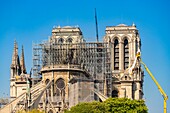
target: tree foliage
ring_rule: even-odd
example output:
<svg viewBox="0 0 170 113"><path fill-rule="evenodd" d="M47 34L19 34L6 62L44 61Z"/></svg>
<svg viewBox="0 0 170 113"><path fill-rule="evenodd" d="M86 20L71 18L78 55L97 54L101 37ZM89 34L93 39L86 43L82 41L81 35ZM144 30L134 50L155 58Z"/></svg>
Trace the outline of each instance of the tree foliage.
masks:
<svg viewBox="0 0 170 113"><path fill-rule="evenodd" d="M145 104L144 100L133 100L125 98L110 98L105 101L103 102L98 102L82 103L78 104L70 109L70 110L65 111L65 113L148 113L148 110L146 105Z"/></svg>

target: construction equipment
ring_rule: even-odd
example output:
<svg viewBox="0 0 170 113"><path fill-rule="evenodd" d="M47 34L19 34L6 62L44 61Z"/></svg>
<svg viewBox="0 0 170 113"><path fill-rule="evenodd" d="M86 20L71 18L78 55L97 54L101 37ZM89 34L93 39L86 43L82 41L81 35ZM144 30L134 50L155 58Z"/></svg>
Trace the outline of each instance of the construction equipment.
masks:
<svg viewBox="0 0 170 113"><path fill-rule="evenodd" d="M141 57L140 52L138 52L136 56L137 59L139 59L141 64L143 65L147 72L150 76L158 88L158 89L163 97L164 99L164 113L167 113L166 101L168 100L168 97L158 82L153 75L144 62L143 63L141 59L140 55Z"/></svg>
<svg viewBox="0 0 170 113"><path fill-rule="evenodd" d="M156 85L157 85L158 89L162 95L164 99L164 113L167 113L166 101L168 100L168 97L162 88L153 75L146 65L147 64L144 64L141 60L141 64L143 64L146 70Z"/></svg>

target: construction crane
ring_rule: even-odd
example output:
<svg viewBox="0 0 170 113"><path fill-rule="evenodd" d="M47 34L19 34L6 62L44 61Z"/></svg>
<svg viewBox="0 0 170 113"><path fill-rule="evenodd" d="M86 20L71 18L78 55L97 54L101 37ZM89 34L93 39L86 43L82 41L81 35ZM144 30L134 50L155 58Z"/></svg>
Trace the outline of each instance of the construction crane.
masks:
<svg viewBox="0 0 170 113"><path fill-rule="evenodd" d="M167 113L166 101L168 100L168 97L160 85L151 72L144 62L142 62L141 57L140 51L138 51L136 57L136 59L139 59L141 64L143 65L147 72L150 76L158 88L158 89L163 97L164 101L164 113ZM133 62L136 63L136 62L137 61ZM131 68L130 72L132 70ZM133 67L133 66L132 65L132 67Z"/></svg>
<svg viewBox="0 0 170 113"><path fill-rule="evenodd" d="M168 100L168 97L162 88L153 75L146 65L147 64L144 64L141 60L141 64L145 65L144 66L144 67L152 79L156 85L157 85L158 89L162 95L164 99L164 113L167 113L166 101Z"/></svg>

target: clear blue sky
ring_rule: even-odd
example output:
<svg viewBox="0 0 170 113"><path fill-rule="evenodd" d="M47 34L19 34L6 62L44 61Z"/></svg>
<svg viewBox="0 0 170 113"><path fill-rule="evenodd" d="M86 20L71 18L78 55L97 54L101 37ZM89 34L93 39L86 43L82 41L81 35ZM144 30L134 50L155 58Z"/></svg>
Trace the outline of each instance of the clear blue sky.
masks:
<svg viewBox="0 0 170 113"><path fill-rule="evenodd" d="M139 30L142 43L142 57L143 61L147 64L150 69L167 94L170 95L170 80L170 34L169 36L170 30L170 2L167 0L142 0L142 2L139 0L72 0L6 0L2 1L2 0L0 2L0 77L0 81L1 85L0 90L0 97L9 96L9 90L10 68L13 50L14 42L15 38L17 40L19 47L19 54L21 54L21 46L24 45L25 53L25 58L26 62L27 72L29 72L32 66L32 42L40 42L47 39L51 35L51 31L53 26L78 25L82 29L85 39L91 41L95 41L95 31L94 12L94 8L97 8L98 21L99 25L99 36L101 41L105 33L105 27L115 25L122 23L130 25L134 22ZM149 109L149 113L163 113L163 99L156 86L147 73L145 71L144 88L144 98ZM168 111L170 113L170 98L167 103Z"/></svg>

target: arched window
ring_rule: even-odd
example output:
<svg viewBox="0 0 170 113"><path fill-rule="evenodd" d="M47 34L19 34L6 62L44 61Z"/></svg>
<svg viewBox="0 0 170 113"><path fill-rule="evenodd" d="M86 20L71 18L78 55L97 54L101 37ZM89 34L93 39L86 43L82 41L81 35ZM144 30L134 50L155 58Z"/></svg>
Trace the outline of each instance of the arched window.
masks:
<svg viewBox="0 0 170 113"><path fill-rule="evenodd" d="M126 38L124 41L124 69L127 69L129 66L129 47L128 40Z"/></svg>
<svg viewBox="0 0 170 113"><path fill-rule="evenodd" d="M113 90L112 93L112 97L118 97L118 91L117 90Z"/></svg>
<svg viewBox="0 0 170 113"><path fill-rule="evenodd" d="M68 38L67 41L67 43L72 43L73 39L72 38Z"/></svg>
<svg viewBox="0 0 170 113"><path fill-rule="evenodd" d="M46 91L46 95L49 96L51 96L51 87L49 87ZM46 86L50 81L49 79L46 79L45 82Z"/></svg>
<svg viewBox="0 0 170 113"><path fill-rule="evenodd" d="M46 79L45 84L47 85L48 84L50 80L48 79Z"/></svg>
<svg viewBox="0 0 170 113"><path fill-rule="evenodd" d="M119 44L118 39L115 39L114 44L114 70L119 70Z"/></svg>
<svg viewBox="0 0 170 113"><path fill-rule="evenodd" d="M53 113L53 111L51 109L47 112L49 113Z"/></svg>
<svg viewBox="0 0 170 113"><path fill-rule="evenodd" d="M56 90L56 96L60 96L60 91L57 87Z"/></svg>
<svg viewBox="0 0 170 113"><path fill-rule="evenodd" d="M65 41L64 40L63 38L59 38L58 41L59 44L61 44Z"/></svg>

